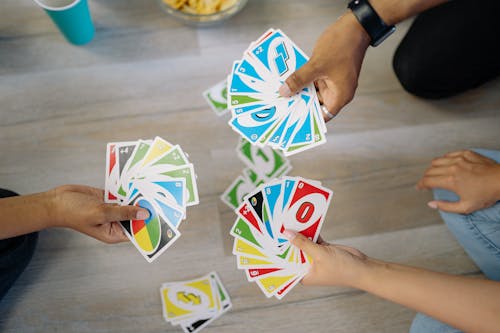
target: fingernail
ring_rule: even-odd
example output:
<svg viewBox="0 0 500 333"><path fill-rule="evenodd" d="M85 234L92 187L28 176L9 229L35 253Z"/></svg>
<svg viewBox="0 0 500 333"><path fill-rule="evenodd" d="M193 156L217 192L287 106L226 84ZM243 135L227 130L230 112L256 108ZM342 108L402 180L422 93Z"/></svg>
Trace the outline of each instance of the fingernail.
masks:
<svg viewBox="0 0 500 333"><path fill-rule="evenodd" d="M431 201L427 203L428 206L433 209L437 209L438 207L437 203L435 201Z"/></svg>
<svg viewBox="0 0 500 333"><path fill-rule="evenodd" d="M292 231L288 230L285 230L283 233L283 234L287 240L291 241L296 237L296 233Z"/></svg>
<svg viewBox="0 0 500 333"><path fill-rule="evenodd" d="M291 97L292 95L292 93L287 83L286 82L279 88L279 92L280 96L285 97Z"/></svg>
<svg viewBox="0 0 500 333"><path fill-rule="evenodd" d="M148 218L149 216L149 212L146 210L139 210L136 215L136 218L140 220L143 220Z"/></svg>

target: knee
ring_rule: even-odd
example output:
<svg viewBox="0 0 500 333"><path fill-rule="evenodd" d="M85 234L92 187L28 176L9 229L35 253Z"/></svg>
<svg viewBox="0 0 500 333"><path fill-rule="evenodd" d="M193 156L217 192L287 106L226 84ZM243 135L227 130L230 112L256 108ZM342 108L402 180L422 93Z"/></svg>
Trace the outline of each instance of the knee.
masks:
<svg viewBox="0 0 500 333"><path fill-rule="evenodd" d="M404 89L407 92L418 97L429 99L436 99L444 97L440 91L434 87L435 85L436 79L430 76L432 75L429 64L426 64L424 59L419 54L418 49L410 48L402 43L395 52L392 63L393 69L397 78Z"/></svg>

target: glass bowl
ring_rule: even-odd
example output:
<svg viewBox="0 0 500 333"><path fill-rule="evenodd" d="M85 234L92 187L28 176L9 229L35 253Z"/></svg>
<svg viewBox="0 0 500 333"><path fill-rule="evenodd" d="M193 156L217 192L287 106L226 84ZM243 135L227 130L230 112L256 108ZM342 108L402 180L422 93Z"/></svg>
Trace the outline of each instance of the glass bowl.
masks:
<svg viewBox="0 0 500 333"><path fill-rule="evenodd" d="M190 13L180 10L174 8L166 3L162 0L157 0L158 4L162 9L164 11L175 18L188 25L199 27L211 26L224 21L241 11L246 4L248 0L240 0L236 1L234 5L221 11L216 12L212 14L200 14Z"/></svg>

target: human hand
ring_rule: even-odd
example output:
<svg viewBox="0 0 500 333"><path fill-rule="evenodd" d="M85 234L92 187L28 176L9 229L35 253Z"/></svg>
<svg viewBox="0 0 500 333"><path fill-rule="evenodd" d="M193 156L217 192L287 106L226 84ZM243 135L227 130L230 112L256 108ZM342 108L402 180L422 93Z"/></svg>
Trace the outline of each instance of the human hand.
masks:
<svg viewBox="0 0 500 333"><path fill-rule="evenodd" d="M442 157L434 159L422 178L417 184L417 189L427 189L440 188L452 191L460 197L459 201L455 202L441 201L435 200L428 203L429 207L450 212L466 214L491 206L498 200L500 200L500 165L493 160L471 151L465 150L446 154Z"/></svg>
<svg viewBox="0 0 500 333"><path fill-rule="evenodd" d="M366 264L368 257L358 250L348 246L330 244L324 241L320 236L316 244L301 234L286 230L285 235L291 243L303 251L311 257L313 261L309 271L302 281L303 285L332 285L355 287L355 281L360 277L359 268Z"/></svg>
<svg viewBox="0 0 500 333"><path fill-rule="evenodd" d="M349 12L341 17L324 31L317 41L309 61L289 77L280 89L280 96L290 97L312 82L315 82L320 103L325 106L330 114L324 113L325 122L329 120L353 99L358 82L358 78L365 52L370 43L370 37L359 23L353 14Z"/></svg>
<svg viewBox="0 0 500 333"><path fill-rule="evenodd" d="M104 191L96 188L78 185L65 185L56 188L48 192L50 199L49 218L55 227L67 227L76 230L106 243L115 243L129 240L128 239L120 226L118 221L135 219L135 218L142 219L146 218L150 215L147 210L132 206L121 206L114 204L104 203Z"/></svg>

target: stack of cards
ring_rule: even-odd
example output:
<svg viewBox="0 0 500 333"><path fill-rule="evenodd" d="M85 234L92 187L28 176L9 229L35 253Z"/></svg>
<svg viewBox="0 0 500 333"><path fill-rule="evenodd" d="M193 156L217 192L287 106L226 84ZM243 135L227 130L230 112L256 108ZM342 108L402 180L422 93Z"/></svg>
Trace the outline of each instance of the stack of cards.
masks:
<svg viewBox="0 0 500 333"><path fill-rule="evenodd" d="M289 98L279 96L279 88L290 75L307 62L308 58L282 31L270 29L249 47L245 52L241 60L234 62L231 73L228 78L228 97L227 104L232 114L232 119L228 122L234 130L253 144L260 146L268 145L274 148L283 150L286 156L300 152L325 143L326 126L322 114L314 85L310 84L297 94Z"/></svg>
<svg viewBox="0 0 500 333"><path fill-rule="evenodd" d="M152 262L181 236L178 227L186 216L186 207L197 204L199 200L194 168L180 147L172 144L157 136L154 140L141 140L130 142L120 142L108 143L106 154L105 202L118 203L122 205L134 205L147 209L151 216L145 220L121 221L124 232L147 261Z"/></svg>
<svg viewBox="0 0 500 333"><path fill-rule="evenodd" d="M217 116L221 116L225 114L229 111L227 108L227 80L223 80L207 90L203 94L205 99L211 108Z"/></svg>
<svg viewBox="0 0 500 333"><path fill-rule="evenodd" d="M260 185L273 179L287 174L292 168L291 164L282 152L273 149L267 146L263 147L254 146L244 139L240 137L240 141L236 149L238 157L244 162L247 167L243 171L243 175L237 177L221 196L221 200L225 203L232 209L236 209L243 200L246 195Z"/></svg>
<svg viewBox="0 0 500 333"><path fill-rule="evenodd" d="M274 296L279 299L283 298L302 278L308 271L311 260L305 253L291 244L283 235L284 230L291 230L302 234L316 243L333 193L318 182L297 177L284 177L280 180L276 180L262 185L248 195L243 202L236 210L238 216L230 232L234 239L233 254L237 256L237 268L245 271L248 281L255 282L267 297Z"/></svg>
<svg viewBox="0 0 500 333"><path fill-rule="evenodd" d="M198 332L230 309L232 305L229 295L222 284L216 272L212 272L204 276L194 280L169 283L164 283L160 290L163 308L163 314L166 321L176 325L180 325L185 333L189 333Z"/></svg>

